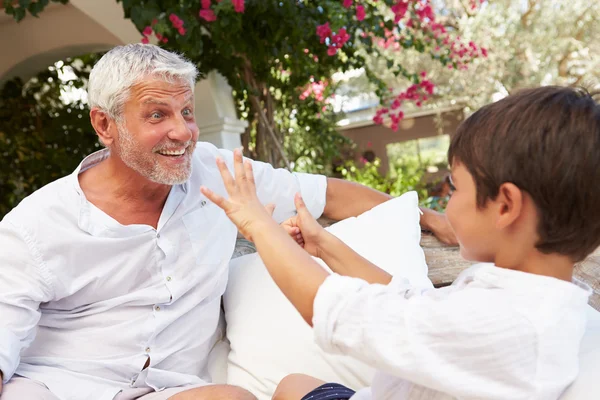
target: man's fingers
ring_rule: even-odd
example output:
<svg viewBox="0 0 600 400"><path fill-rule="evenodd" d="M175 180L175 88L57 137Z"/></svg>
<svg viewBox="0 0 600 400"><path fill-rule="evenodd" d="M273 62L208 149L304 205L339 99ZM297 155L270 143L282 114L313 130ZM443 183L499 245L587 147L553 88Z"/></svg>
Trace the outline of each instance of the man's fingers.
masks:
<svg viewBox="0 0 600 400"><path fill-rule="evenodd" d="M201 186L200 189L201 193L205 195L208 199L222 209L226 211L228 211L230 204L228 200L216 193L204 186Z"/></svg>
<svg viewBox="0 0 600 400"><path fill-rule="evenodd" d="M231 196L235 193L237 193L237 188L236 183L233 178L223 159L217 157L216 162L217 166L219 170L226 189L229 195Z"/></svg>

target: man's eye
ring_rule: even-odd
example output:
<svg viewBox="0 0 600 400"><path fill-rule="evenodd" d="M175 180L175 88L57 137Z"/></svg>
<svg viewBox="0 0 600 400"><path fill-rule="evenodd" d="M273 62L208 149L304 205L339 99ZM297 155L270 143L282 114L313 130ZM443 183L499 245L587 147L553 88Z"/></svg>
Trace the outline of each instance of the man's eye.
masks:
<svg viewBox="0 0 600 400"><path fill-rule="evenodd" d="M192 111L189 109L185 109L182 111L182 115L185 116L190 116L192 115Z"/></svg>
<svg viewBox="0 0 600 400"><path fill-rule="evenodd" d="M156 119L160 119L162 115L160 115L162 114L158 112L154 112L151 114L151 118Z"/></svg>

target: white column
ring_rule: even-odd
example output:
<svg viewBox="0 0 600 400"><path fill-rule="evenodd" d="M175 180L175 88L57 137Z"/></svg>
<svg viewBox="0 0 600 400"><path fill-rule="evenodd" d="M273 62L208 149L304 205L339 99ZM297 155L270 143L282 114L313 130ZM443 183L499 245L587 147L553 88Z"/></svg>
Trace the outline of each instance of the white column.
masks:
<svg viewBox="0 0 600 400"><path fill-rule="evenodd" d="M241 146L241 135L245 130L248 125L247 121L242 121L238 119L232 95L232 90L223 76L212 71L206 79L198 82L195 88L195 113L196 119L200 132L199 140L209 142L218 147L232 150Z"/></svg>

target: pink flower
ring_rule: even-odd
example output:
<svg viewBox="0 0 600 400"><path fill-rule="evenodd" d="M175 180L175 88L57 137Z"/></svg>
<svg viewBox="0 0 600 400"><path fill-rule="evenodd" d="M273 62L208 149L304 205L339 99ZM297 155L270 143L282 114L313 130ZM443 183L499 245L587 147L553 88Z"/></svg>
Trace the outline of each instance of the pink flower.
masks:
<svg viewBox="0 0 600 400"><path fill-rule="evenodd" d="M408 3L404 1L399 1L398 3L391 7L392 12L394 12L395 16L395 23L397 23L405 16L407 11L408 11Z"/></svg>
<svg viewBox="0 0 600 400"><path fill-rule="evenodd" d="M235 12L239 13L243 13L244 11L244 0L231 0L234 7Z"/></svg>
<svg viewBox="0 0 600 400"><path fill-rule="evenodd" d="M215 13L211 10L202 10L199 12L199 16L208 22L211 22L216 20L217 19Z"/></svg>
<svg viewBox="0 0 600 400"><path fill-rule="evenodd" d="M360 21L364 20L365 16L365 10L363 5L358 5L356 8L356 17L358 21Z"/></svg>
<svg viewBox="0 0 600 400"><path fill-rule="evenodd" d="M158 22L159 21L155 18L154 20L153 18L151 25L153 26L157 24Z"/></svg>
<svg viewBox="0 0 600 400"><path fill-rule="evenodd" d="M150 36L152 34L153 30L151 26L146 26L142 33L143 33L144 36Z"/></svg>
<svg viewBox="0 0 600 400"><path fill-rule="evenodd" d="M169 15L169 19L171 22L174 28L178 29L182 27L184 23L184 21L174 14Z"/></svg>
<svg viewBox="0 0 600 400"><path fill-rule="evenodd" d="M332 32L328 22L324 24L317 26L316 31L317 34L320 38L320 43L324 43L327 38L331 36Z"/></svg>
<svg viewBox="0 0 600 400"><path fill-rule="evenodd" d="M181 27L178 30L178 31L181 36L185 35L186 31L185 28Z"/></svg>
<svg viewBox="0 0 600 400"><path fill-rule="evenodd" d="M329 56L333 56L337 54L338 49L332 46L328 48L327 53Z"/></svg>
<svg viewBox="0 0 600 400"><path fill-rule="evenodd" d="M211 4L211 0L201 0L201 6L203 9L207 9L210 8Z"/></svg>
<svg viewBox="0 0 600 400"><path fill-rule="evenodd" d="M343 0L343 6L346 8L350 8L352 6L353 0Z"/></svg>
<svg viewBox="0 0 600 400"><path fill-rule="evenodd" d="M149 42L149 41L148 37L144 36L141 40L141 43L146 44L150 43Z"/></svg>
<svg viewBox="0 0 600 400"><path fill-rule="evenodd" d="M169 40L165 37L163 37L161 41L164 43L167 43L168 41Z"/></svg>

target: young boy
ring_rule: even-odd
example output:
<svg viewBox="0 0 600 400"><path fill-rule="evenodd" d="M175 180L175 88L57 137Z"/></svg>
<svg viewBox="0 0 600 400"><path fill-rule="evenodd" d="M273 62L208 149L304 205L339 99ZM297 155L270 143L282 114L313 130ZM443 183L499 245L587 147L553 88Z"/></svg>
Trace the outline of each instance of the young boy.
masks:
<svg viewBox="0 0 600 400"><path fill-rule="evenodd" d="M304 251L274 222L256 198L250 163L242 164L241 152L236 151L235 182L222 161L218 161L229 200L203 187L202 192L224 210L245 236L254 242L273 279L314 330L317 343L326 351L353 355L379 370L370 388L356 392L306 376L294 375L283 380L275 395L276 399L470 399L557 399L578 374L578 349L586 324L584 311L591 291L588 286L572 283L573 266L600 245L600 107L585 91L555 86L522 91L477 111L460 126L452 138L448 155L455 189L445 212L460 242L462 257L482 263L463 272L451 286L439 289L421 289L372 265L319 226L297 195L298 216L290 223L296 230L293 235ZM308 254L322 258L336 274L329 275Z"/></svg>

